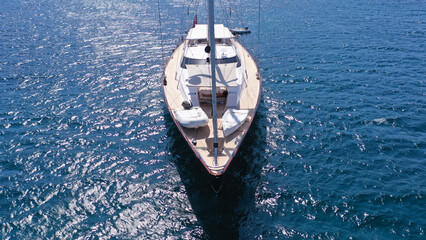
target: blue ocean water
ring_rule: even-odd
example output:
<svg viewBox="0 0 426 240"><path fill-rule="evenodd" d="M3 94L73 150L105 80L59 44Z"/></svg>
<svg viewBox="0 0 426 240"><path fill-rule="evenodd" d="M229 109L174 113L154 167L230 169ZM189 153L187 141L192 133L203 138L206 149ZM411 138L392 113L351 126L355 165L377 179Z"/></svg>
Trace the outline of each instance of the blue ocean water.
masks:
<svg viewBox="0 0 426 240"><path fill-rule="evenodd" d="M231 21L226 16L227 1L217 1L218 21L236 25L241 22L251 28L253 34L239 38L258 59L263 77L262 101L252 127L225 177L221 192L215 194L202 167L180 135L164 105L160 85L163 64L160 32L164 33L164 56L170 55L182 33L191 25L196 1L160 0L161 30L159 26L157 0L1 0L0 8L0 239L425 239L426 221L426 100L425 93L426 59L425 38L426 2L418 0L357 1L319 0L261 0L260 33L258 23L258 0L233 1ZM198 22L205 22L203 2L198 7Z"/></svg>

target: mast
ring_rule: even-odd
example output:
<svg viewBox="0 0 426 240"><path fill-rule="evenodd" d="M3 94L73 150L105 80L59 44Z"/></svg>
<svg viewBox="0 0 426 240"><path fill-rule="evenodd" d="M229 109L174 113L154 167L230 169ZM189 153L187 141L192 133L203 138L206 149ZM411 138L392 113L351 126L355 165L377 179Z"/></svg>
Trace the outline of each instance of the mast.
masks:
<svg viewBox="0 0 426 240"><path fill-rule="evenodd" d="M213 117L213 121L214 143L213 145L214 149L214 155L215 165L217 165L218 149L218 141L217 118L217 107L216 84L216 78L215 74L216 62L215 64L216 58L215 44L214 21L214 0L208 0L208 39L210 46L210 58L211 68L212 90L212 101Z"/></svg>

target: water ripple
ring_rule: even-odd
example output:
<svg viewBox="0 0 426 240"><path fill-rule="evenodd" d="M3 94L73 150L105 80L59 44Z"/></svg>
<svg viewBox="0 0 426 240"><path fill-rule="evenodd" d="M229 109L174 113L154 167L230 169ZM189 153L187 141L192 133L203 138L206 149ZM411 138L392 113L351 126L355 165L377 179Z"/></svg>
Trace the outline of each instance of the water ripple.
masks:
<svg viewBox="0 0 426 240"><path fill-rule="evenodd" d="M220 193L215 195L198 161L184 142L165 108L159 84L162 65L157 6L147 1L110 0L40 1L5 0L0 11L0 199L0 238L51 239L64 238L141 239L421 239L425 234L425 146L424 19L423 1L410 2L262 1L262 30L260 64L264 80L263 97L252 127L231 166ZM182 15L184 1L161 1L166 56L172 51L185 26L192 23L191 13ZM251 51L257 48L257 1L235 2L237 13L242 5L245 13L239 17L253 30L253 34L239 38ZM227 21L219 8L218 19ZM200 23L206 19L199 13Z"/></svg>

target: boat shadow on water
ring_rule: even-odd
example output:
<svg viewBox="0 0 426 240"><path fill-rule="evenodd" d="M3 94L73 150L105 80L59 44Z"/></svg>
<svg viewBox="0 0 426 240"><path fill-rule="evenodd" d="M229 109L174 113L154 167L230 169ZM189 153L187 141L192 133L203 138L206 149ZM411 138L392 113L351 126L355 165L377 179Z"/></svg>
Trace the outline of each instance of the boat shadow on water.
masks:
<svg viewBox="0 0 426 240"><path fill-rule="evenodd" d="M167 136L173 141L169 146L169 150L171 154L171 161L175 163L182 182L185 187L187 195L193 210L204 232L200 237L208 239L237 239L243 235L252 235L246 231L251 228L250 213L255 210L255 193L260 181L262 167L267 163L264 155L266 143L266 117L264 114L262 101L250 128L238 152L232 162L226 173L219 178L214 177L207 173L203 166L187 144L174 123L167 110L165 112L168 131Z"/></svg>

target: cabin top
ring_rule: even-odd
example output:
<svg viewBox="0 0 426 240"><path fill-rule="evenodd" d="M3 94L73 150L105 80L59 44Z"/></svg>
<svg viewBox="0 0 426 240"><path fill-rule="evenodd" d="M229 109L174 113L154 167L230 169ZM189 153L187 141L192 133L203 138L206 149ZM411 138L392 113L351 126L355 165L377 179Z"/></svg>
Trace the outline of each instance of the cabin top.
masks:
<svg viewBox="0 0 426 240"><path fill-rule="evenodd" d="M205 39L209 38L208 37L208 25L206 24L196 24L194 28L190 29L186 37L186 40ZM222 24L215 24L215 39L223 39L232 38L234 37L228 28L226 27Z"/></svg>
<svg viewBox="0 0 426 240"><path fill-rule="evenodd" d="M212 83L209 65L186 65L189 73L188 86L195 87L211 87ZM237 63L230 63L228 64L221 64L216 66L216 83L218 87L234 87L238 86L238 80L236 76L236 67Z"/></svg>

